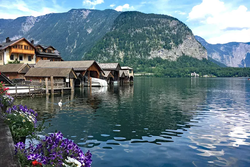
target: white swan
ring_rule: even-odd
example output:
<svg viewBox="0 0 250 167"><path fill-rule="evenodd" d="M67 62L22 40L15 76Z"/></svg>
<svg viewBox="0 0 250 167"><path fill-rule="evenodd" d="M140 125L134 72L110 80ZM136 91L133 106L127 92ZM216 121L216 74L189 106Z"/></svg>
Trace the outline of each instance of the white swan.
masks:
<svg viewBox="0 0 250 167"><path fill-rule="evenodd" d="M62 98L59 103L58 101L59 108L60 107L62 107Z"/></svg>

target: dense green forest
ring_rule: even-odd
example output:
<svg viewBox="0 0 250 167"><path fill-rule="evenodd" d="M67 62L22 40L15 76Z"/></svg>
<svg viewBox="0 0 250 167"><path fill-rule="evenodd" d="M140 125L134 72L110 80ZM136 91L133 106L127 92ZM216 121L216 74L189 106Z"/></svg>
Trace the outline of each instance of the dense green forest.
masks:
<svg viewBox="0 0 250 167"><path fill-rule="evenodd" d="M154 73L155 76L162 77L190 77L190 74L194 72L198 73L201 76L207 75L217 77L246 77L250 76L250 68L243 68L223 67L218 65L211 61L206 59L200 60L187 56L181 56L181 57L176 60L178 61L174 61L164 60L160 58L157 58L145 60L137 59L136 61L120 62L122 66L123 65L128 65L133 67L135 73L144 73L142 72L150 73Z"/></svg>

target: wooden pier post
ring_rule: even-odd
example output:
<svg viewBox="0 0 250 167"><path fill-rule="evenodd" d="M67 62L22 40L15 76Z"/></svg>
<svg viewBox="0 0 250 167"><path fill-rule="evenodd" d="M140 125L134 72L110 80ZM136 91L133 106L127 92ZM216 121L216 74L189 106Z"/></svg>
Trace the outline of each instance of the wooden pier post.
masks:
<svg viewBox="0 0 250 167"><path fill-rule="evenodd" d="M70 84L72 93L74 90L74 84L73 79L70 79Z"/></svg>
<svg viewBox="0 0 250 167"><path fill-rule="evenodd" d="M15 95L17 98L17 83L15 86Z"/></svg>
<svg viewBox="0 0 250 167"><path fill-rule="evenodd" d="M49 93L48 84L48 78L45 78L45 82L46 90L46 95L50 94Z"/></svg>
<svg viewBox="0 0 250 167"><path fill-rule="evenodd" d="M88 87L91 86L90 83L90 71L88 71Z"/></svg>
<svg viewBox="0 0 250 167"><path fill-rule="evenodd" d="M92 78L90 76L90 87L92 87Z"/></svg>
<svg viewBox="0 0 250 167"><path fill-rule="evenodd" d="M30 83L29 85L29 96L30 94Z"/></svg>
<svg viewBox="0 0 250 167"><path fill-rule="evenodd" d="M51 94L54 94L54 83L53 76L51 76Z"/></svg>

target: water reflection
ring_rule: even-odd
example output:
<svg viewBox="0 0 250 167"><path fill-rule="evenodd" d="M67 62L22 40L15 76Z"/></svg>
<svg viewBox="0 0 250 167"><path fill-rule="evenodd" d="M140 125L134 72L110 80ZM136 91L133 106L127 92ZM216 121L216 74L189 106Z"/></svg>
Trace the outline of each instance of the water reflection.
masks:
<svg viewBox="0 0 250 167"><path fill-rule="evenodd" d="M94 156L94 161L93 166L203 166L224 165L229 166L233 164L245 164L249 162L247 154L240 158L249 148L242 151L242 146L249 146L249 135L250 124L249 120L250 90L248 81L244 79L201 79L197 78L177 79L147 78L139 78L134 81L134 85L120 86L116 86L105 88L88 88L78 89L72 94L58 95L34 98L28 98L20 99L15 102L19 103L26 104L39 112L40 118L44 118L53 125L45 133L52 132L56 130L62 131L65 136L75 141L85 151L89 148ZM57 106L61 98L62 100L62 107ZM233 148L241 148L240 150Z"/></svg>
<svg viewBox="0 0 250 167"><path fill-rule="evenodd" d="M249 105L249 99L250 95L249 90L249 82L245 79L230 79L222 80L225 82L220 82L217 78L210 86L213 86L213 89L208 89L208 96L207 100L204 105L198 105L198 114L193 119L198 121L197 126L189 129L189 134L188 138L193 142L188 146L198 151L200 156L208 157L207 159L208 163L212 163L216 165L220 165L233 166L237 164L238 159L242 158L238 155L237 157L238 150L232 149L232 147L238 147L246 145L250 145L249 138L250 134ZM215 82L219 82L221 83L215 85Z"/></svg>

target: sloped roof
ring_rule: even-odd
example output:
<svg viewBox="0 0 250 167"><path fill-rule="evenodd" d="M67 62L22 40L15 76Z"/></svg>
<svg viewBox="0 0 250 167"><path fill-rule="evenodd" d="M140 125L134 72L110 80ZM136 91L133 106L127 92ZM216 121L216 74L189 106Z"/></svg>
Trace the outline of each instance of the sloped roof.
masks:
<svg viewBox="0 0 250 167"><path fill-rule="evenodd" d="M34 45L30 43L27 39L23 38L18 39L14 40L13 40L9 42L5 43L7 42L0 43L0 50L6 49L8 47L14 45L14 44L19 42L20 41L24 40L28 43L35 49Z"/></svg>
<svg viewBox="0 0 250 167"><path fill-rule="evenodd" d="M72 69L73 68L31 68L25 75L25 77L51 77L49 76L58 77L68 77L71 71L74 72Z"/></svg>
<svg viewBox="0 0 250 167"><path fill-rule="evenodd" d="M133 68L126 66L121 67L122 70L132 70Z"/></svg>
<svg viewBox="0 0 250 167"><path fill-rule="evenodd" d="M104 71L104 75L103 75L106 79L110 74L113 79L114 77L111 72L112 71Z"/></svg>
<svg viewBox="0 0 250 167"><path fill-rule="evenodd" d="M40 60L35 66L35 68L73 68L75 72L76 71L85 71L91 66L92 66L95 62L100 69L98 70L103 71L100 67L94 60L86 61L48 61Z"/></svg>
<svg viewBox="0 0 250 167"><path fill-rule="evenodd" d="M121 70L120 69L119 74L121 78L123 73L125 74L123 75L129 77L129 72L126 70Z"/></svg>
<svg viewBox="0 0 250 167"><path fill-rule="evenodd" d="M121 68L119 64L120 63L98 63L100 67L104 70L114 70L119 71Z"/></svg>
<svg viewBox="0 0 250 167"><path fill-rule="evenodd" d="M4 65L0 65L0 72L4 72L2 73L7 72L17 72L18 73L22 71L22 69L26 67L26 66L30 66L27 64L8 64Z"/></svg>

